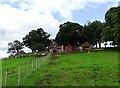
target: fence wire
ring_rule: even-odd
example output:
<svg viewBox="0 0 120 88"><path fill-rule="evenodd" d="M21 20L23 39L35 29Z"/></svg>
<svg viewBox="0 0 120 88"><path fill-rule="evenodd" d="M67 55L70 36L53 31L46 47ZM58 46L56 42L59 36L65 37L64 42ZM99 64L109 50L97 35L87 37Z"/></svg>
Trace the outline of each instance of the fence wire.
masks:
<svg viewBox="0 0 120 88"><path fill-rule="evenodd" d="M8 73L7 76L8 74L7 85L12 86L17 86L18 84L18 73L19 75L18 71L19 69L18 68L20 65L20 80L19 78L20 82L20 85L24 84L28 77L35 71L40 67L40 61L42 60L38 59L33 59L35 60L31 60L29 61L18 65L16 68L8 69ZM33 64L33 68L32 70L32 66ZM5 79L4 80L5 82Z"/></svg>

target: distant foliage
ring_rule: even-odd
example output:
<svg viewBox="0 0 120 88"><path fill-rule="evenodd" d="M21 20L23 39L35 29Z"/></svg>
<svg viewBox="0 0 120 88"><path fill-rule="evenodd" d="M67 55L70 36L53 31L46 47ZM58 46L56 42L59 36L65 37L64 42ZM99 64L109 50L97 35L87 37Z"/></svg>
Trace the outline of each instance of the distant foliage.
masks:
<svg viewBox="0 0 120 88"><path fill-rule="evenodd" d="M35 50L41 51L46 50L46 49L49 44L50 40L49 41L50 34L46 33L48 32L43 32L45 31L41 28L36 29L38 30L33 30L28 33L23 39L23 43L24 45L32 50L32 52L37 51Z"/></svg>
<svg viewBox="0 0 120 88"><path fill-rule="evenodd" d="M10 53L12 55L17 53L23 48L23 44L18 40L16 40L12 43L13 42L8 43L8 53Z"/></svg>

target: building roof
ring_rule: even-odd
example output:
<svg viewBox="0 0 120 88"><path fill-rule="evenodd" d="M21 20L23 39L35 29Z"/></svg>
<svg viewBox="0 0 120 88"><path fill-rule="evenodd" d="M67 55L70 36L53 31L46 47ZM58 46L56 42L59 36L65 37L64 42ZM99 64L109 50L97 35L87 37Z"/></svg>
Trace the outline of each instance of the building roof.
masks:
<svg viewBox="0 0 120 88"><path fill-rule="evenodd" d="M91 44L87 42L86 42L82 44L82 47L87 47L91 46Z"/></svg>

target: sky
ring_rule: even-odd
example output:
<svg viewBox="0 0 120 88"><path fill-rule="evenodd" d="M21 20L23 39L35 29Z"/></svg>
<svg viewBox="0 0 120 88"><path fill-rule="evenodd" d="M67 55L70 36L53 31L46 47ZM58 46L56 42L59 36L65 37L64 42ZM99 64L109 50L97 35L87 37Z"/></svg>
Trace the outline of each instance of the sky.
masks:
<svg viewBox="0 0 120 88"><path fill-rule="evenodd" d="M69 21L78 23L82 25L83 25L89 21L93 22L91 21L99 20L102 22L104 22L104 18L106 11L107 11L112 7L118 6L118 1L120 0L0 0L0 58L6 57L9 55L7 54L8 44L9 42L13 42L15 40L20 40L22 43L22 38L32 30L36 30L38 28L42 28L52 36L49 38L55 38L56 35L59 30L59 25L64 23L65 22ZM27 52L31 51L27 48L23 49Z"/></svg>

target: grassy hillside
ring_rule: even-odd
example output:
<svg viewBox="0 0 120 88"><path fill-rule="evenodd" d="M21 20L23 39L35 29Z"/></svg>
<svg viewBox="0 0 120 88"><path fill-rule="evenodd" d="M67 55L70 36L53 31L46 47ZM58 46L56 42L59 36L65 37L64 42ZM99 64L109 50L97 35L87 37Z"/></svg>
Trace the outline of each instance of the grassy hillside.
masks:
<svg viewBox="0 0 120 88"><path fill-rule="evenodd" d="M45 60L44 58L35 56L36 55L28 55L30 56L19 58L14 58L2 60L2 80L3 78L2 82L4 86L5 80L5 74L7 67L8 69L8 85L11 86L17 86L18 74L18 68L20 65L21 73L20 85L23 85L25 81L26 82L28 80L27 75L27 71L26 73L27 67L27 62L28 64L28 75L31 76L31 74L35 74L34 73L40 66ZM32 72L32 59L33 61L33 65L34 67L33 68L34 72ZM36 69L36 61L36 59L38 64Z"/></svg>
<svg viewBox="0 0 120 88"><path fill-rule="evenodd" d="M21 85L26 86L65 86L96 86L94 85L101 86L117 86L119 81L118 78L118 52L114 51L98 51L100 52L83 53L65 54L61 54L57 59L53 60L52 60L50 56L34 73L31 73L29 77L24 80L21 84ZM4 74L5 70L7 67L15 71L17 70L16 65L17 67L18 63L22 63L21 64L32 59L37 58L35 57L28 57L30 58L7 60L3 60L3 72ZM16 80L14 79L12 80L10 84L11 85L18 84L14 82L12 82ZM42 64L42 61L41 62Z"/></svg>

